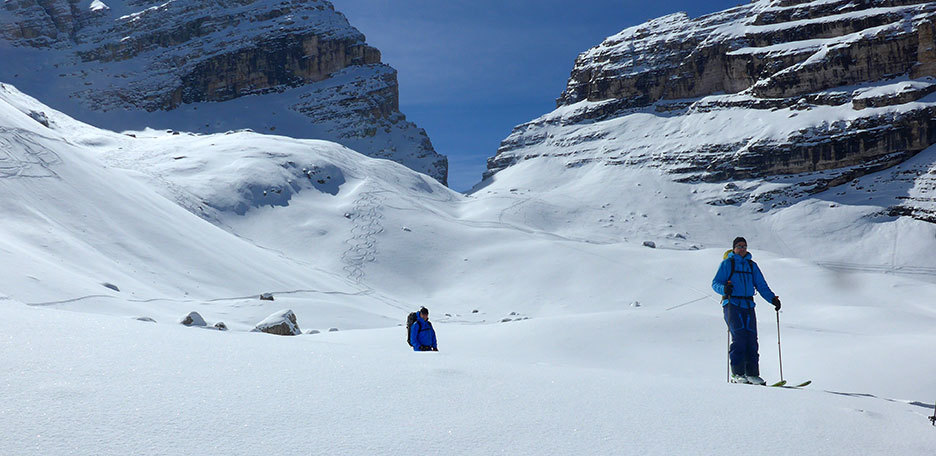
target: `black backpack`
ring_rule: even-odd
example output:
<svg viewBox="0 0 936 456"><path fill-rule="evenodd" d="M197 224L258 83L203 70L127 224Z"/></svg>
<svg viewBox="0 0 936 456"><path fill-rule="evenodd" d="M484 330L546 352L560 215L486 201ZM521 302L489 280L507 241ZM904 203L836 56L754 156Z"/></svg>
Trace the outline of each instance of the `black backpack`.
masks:
<svg viewBox="0 0 936 456"><path fill-rule="evenodd" d="M407 318L406 324L407 334L406 339L408 344L412 347L412 342L410 339L410 333L412 325L416 322L418 313L416 312L411 312Z"/></svg>

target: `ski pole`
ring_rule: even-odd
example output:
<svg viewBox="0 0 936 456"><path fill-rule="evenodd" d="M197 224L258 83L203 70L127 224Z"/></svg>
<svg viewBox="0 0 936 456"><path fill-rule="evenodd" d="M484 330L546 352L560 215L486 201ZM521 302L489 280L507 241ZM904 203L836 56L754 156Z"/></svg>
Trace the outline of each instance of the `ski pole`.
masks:
<svg viewBox="0 0 936 456"><path fill-rule="evenodd" d="M780 376L782 382L784 380L783 376L782 365L782 354L780 336L779 310L777 308L776 312L777 320L777 325L778 347L778 358L780 366Z"/></svg>
<svg viewBox="0 0 936 456"><path fill-rule="evenodd" d="M727 365L726 380L729 384L730 382L730 328L727 332L727 347L726 354L727 352L726 367Z"/></svg>

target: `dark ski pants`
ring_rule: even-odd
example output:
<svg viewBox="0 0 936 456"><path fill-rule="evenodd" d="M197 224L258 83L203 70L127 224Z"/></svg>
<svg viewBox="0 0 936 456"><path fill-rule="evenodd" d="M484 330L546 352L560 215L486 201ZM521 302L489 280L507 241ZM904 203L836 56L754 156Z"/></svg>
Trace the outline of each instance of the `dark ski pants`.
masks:
<svg viewBox="0 0 936 456"><path fill-rule="evenodd" d="M732 374L739 375L759 376L759 361L757 335L756 316L754 308L743 308L730 304L723 306L724 317L731 335L731 343L729 349L729 357Z"/></svg>

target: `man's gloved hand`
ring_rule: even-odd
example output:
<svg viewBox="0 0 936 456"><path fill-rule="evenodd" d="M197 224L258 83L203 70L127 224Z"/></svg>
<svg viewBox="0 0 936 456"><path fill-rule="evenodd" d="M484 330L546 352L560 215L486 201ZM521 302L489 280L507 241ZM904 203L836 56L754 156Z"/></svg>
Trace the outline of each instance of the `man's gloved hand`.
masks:
<svg viewBox="0 0 936 456"><path fill-rule="evenodd" d="M724 295L730 297L732 294L733 290L733 286L731 282L732 281L728 281L725 286L724 289Z"/></svg>
<svg viewBox="0 0 936 456"><path fill-rule="evenodd" d="M775 296L772 301L772 303L774 306L776 311L779 311L781 307L781 302L778 296Z"/></svg>

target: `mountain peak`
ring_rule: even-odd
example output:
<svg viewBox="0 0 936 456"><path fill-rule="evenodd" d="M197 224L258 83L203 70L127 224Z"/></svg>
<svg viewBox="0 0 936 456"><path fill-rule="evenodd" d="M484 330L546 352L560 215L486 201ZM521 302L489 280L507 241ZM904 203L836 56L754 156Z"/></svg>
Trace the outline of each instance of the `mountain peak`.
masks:
<svg viewBox="0 0 936 456"><path fill-rule="evenodd" d="M489 161L485 178L525 160L556 160L569 167L592 166L646 167L659 169L681 182L770 179L803 174L801 186L778 200L793 201L804 193L820 192L867 174L900 164L936 143L936 44L934 40L936 3L907 0L868 1L825 0L819 1L760 1L692 19L680 12L625 29L579 56L555 111L516 127ZM926 197L912 197L891 209L895 213L911 213L924 220L933 220L936 213ZM761 195L762 201L777 200Z"/></svg>
<svg viewBox="0 0 936 456"><path fill-rule="evenodd" d="M333 140L371 156L390 159L446 182L447 159L435 152L425 132L400 113L396 71L381 61L380 51L366 44L364 35L348 23L346 17L325 0L214 0L128 1L8 0L0 11L0 38L8 44L2 50L6 64L0 70L0 79L11 82L57 109L109 129L168 128L207 133L245 128L294 136Z"/></svg>

